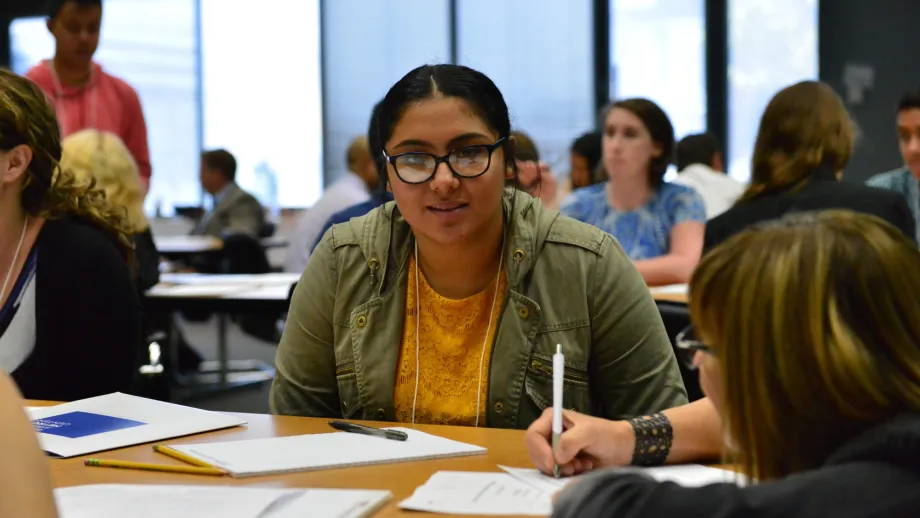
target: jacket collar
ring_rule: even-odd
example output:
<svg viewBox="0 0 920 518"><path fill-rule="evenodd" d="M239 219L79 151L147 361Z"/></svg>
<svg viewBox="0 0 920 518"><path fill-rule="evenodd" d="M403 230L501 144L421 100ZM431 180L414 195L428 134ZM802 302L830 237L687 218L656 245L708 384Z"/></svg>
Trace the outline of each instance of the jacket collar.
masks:
<svg viewBox="0 0 920 518"><path fill-rule="evenodd" d="M840 181L835 172L830 167L822 166L813 171L809 176L808 183L827 182L836 182Z"/></svg>
<svg viewBox="0 0 920 518"><path fill-rule="evenodd" d="M916 468L920 463L920 415L912 413L906 413L897 416L887 421L869 428L858 434L831 455L826 462L827 465L839 464L862 461L889 461L896 464L910 465Z"/></svg>
<svg viewBox="0 0 920 518"><path fill-rule="evenodd" d="M507 237L505 253L506 275L509 287L519 286L533 267L533 260L545 241L557 213L546 210L528 194L513 188L506 188L503 198ZM374 211L374 217L363 218L362 229L356 229L356 234L361 236L359 244L364 254L368 268L378 276L378 295L390 289L406 265L414 240L411 229L401 214L396 203L391 201ZM387 224L380 224L379 218L384 218Z"/></svg>

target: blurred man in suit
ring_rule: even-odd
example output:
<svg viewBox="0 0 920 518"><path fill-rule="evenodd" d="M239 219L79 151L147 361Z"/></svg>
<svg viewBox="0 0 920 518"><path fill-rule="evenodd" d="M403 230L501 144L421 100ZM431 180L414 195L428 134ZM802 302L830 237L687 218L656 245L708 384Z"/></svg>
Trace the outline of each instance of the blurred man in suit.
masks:
<svg viewBox="0 0 920 518"><path fill-rule="evenodd" d="M225 150L219 149L203 152L201 161L200 178L202 186L213 198L212 209L203 216L192 231L192 235L206 235L220 238L229 235L246 235L257 239L264 224L264 212L260 203L255 197L241 189L235 182L237 163L232 154Z"/></svg>

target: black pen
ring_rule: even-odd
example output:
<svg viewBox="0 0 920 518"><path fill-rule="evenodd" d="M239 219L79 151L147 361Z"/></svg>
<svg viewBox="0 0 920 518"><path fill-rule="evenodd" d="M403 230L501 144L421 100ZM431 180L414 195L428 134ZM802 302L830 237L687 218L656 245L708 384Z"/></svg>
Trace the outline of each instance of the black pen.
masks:
<svg viewBox="0 0 920 518"><path fill-rule="evenodd" d="M359 433L399 441L407 441L408 435L404 432L396 430L383 429L359 424L340 421L329 421L328 424L333 428L344 432L355 433Z"/></svg>

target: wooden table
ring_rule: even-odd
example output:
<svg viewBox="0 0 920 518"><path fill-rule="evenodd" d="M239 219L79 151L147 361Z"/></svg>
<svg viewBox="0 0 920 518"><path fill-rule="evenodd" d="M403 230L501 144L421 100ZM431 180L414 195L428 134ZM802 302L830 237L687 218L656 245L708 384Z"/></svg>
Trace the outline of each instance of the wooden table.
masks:
<svg viewBox="0 0 920 518"><path fill-rule="evenodd" d="M54 487L109 483L165 484L216 484L261 487L382 489L393 492L393 499L374 517L407 516L444 516L398 510L397 504L409 496L435 472L444 470L463 471L499 471L498 464L519 467L531 467L523 431L478 428L418 425L413 428L440 436L485 447L489 450L485 455L327 470L240 479L148 472L131 470L84 467L83 460L90 457L182 465L179 461L154 453L150 445L137 446L70 459L48 459ZM324 419L273 416L258 414L235 414L248 421L247 426L159 442L169 444L184 444L266 438L332 431ZM48 402L26 401L27 406L48 406ZM393 423L366 422L372 425L393 426Z"/></svg>

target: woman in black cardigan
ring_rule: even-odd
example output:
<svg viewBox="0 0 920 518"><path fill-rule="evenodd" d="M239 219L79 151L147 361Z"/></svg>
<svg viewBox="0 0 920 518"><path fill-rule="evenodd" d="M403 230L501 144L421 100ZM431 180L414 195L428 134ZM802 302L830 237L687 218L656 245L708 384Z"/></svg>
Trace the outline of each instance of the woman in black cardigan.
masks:
<svg viewBox="0 0 920 518"><path fill-rule="evenodd" d="M68 401L129 389L136 371L138 346L141 339L141 309L129 266L133 253L124 211L108 205L103 192L58 166L61 157L60 130L54 111L39 88L28 80L0 68L0 368L12 374L25 398Z"/></svg>
<svg viewBox="0 0 920 518"><path fill-rule="evenodd" d="M842 101L828 85L817 81L803 81L780 90L772 99L762 114L752 160L752 177L749 186L732 208L708 222L705 230L704 253L754 223L780 218L786 213L833 209L845 209L877 216L898 228L913 240L915 221L904 198L897 193L854 183L840 182L843 171L850 159L854 145L854 125Z"/></svg>

